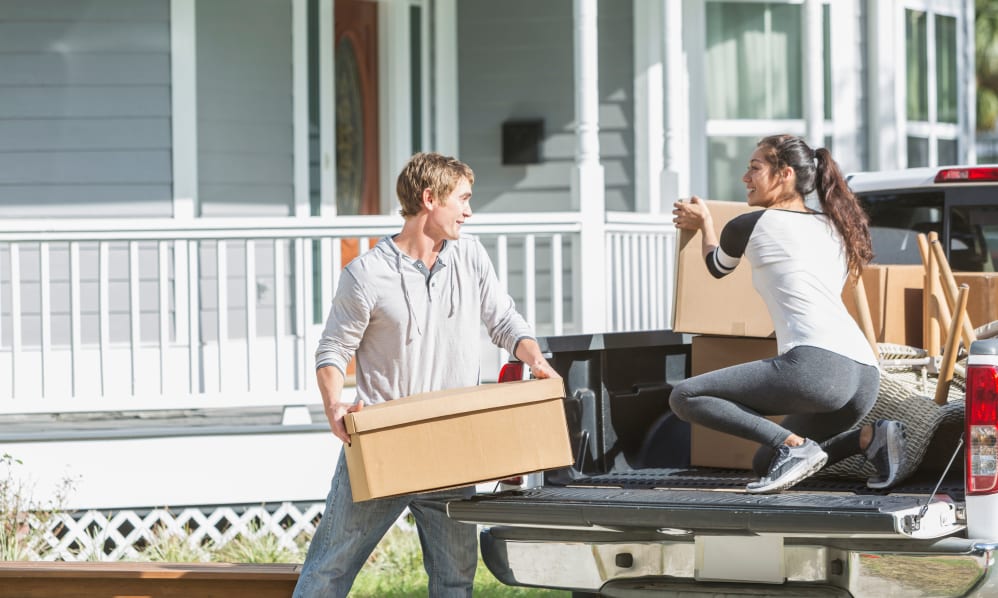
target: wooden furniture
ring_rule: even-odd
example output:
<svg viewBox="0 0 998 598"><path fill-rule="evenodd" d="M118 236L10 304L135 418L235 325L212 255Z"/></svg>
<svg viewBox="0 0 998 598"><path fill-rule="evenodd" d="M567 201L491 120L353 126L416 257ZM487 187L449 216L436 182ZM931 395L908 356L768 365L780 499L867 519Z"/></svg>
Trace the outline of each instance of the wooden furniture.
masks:
<svg viewBox="0 0 998 598"><path fill-rule="evenodd" d="M0 598L53 598L69 596L76 598L107 598L122 597L165 598L219 598L237 596L260 598L287 598L291 596L301 569L301 564L164 563L109 562L0 562Z"/></svg>
<svg viewBox="0 0 998 598"><path fill-rule="evenodd" d="M947 402L949 388L953 378L955 365L960 345L960 337L962 325L966 320L966 308L969 286L965 284L959 287L957 298L957 304L954 310L954 315L949 328L936 386L934 400L936 404L944 406Z"/></svg>

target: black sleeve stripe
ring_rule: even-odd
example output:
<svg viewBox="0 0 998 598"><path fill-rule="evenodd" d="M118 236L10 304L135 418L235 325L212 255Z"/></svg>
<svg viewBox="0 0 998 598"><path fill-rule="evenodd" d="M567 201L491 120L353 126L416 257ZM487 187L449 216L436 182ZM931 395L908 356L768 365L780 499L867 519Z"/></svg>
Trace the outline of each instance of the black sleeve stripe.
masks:
<svg viewBox="0 0 998 598"><path fill-rule="evenodd" d="M726 224L720 235L719 246L706 258L707 268L715 278L721 278L734 270L743 255L756 223L766 210L758 210L738 216Z"/></svg>
<svg viewBox="0 0 998 598"><path fill-rule="evenodd" d="M716 278L720 278L732 272L738 264L740 260L727 255L720 247L716 247L708 256L706 260L708 271Z"/></svg>

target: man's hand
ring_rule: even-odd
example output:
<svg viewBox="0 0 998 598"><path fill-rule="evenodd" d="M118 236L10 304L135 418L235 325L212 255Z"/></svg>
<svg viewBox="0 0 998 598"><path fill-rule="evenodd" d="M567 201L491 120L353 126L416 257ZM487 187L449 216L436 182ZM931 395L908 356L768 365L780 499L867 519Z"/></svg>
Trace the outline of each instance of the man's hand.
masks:
<svg viewBox="0 0 998 598"><path fill-rule="evenodd" d="M560 376L548 362L544 357L536 340L532 338L522 338L515 348L515 357L528 366L533 376L538 379L545 378L560 378Z"/></svg>
<svg viewBox="0 0 998 598"><path fill-rule="evenodd" d="M363 403L358 402L353 404L345 403L336 403L332 407L326 406L324 410L332 432L337 437L345 444L350 445L350 438L345 427L344 418L346 414L359 411L363 408Z"/></svg>
<svg viewBox="0 0 998 598"><path fill-rule="evenodd" d="M543 357L533 363L529 364L530 370L534 378L540 379L547 378L561 378L560 376L546 360Z"/></svg>

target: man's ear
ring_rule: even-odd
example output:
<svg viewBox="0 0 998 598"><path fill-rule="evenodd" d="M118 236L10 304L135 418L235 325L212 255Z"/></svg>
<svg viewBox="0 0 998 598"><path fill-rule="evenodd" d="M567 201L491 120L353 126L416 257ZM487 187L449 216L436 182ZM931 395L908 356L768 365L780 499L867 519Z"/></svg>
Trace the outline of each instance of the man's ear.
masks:
<svg viewBox="0 0 998 598"><path fill-rule="evenodd" d="M421 200L423 207L430 211L433 207L434 194L430 188L426 188L422 191Z"/></svg>

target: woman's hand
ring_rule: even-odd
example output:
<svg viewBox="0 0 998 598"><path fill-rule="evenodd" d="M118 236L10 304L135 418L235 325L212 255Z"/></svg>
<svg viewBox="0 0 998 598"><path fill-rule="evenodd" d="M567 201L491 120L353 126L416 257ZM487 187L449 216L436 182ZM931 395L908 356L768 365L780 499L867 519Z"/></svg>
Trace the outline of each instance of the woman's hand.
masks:
<svg viewBox="0 0 998 598"><path fill-rule="evenodd" d="M675 203L673 211L674 217L673 222L676 228L687 230L695 231L704 229L707 224L712 224L711 216L708 208L702 199L694 195L687 201L680 200Z"/></svg>

